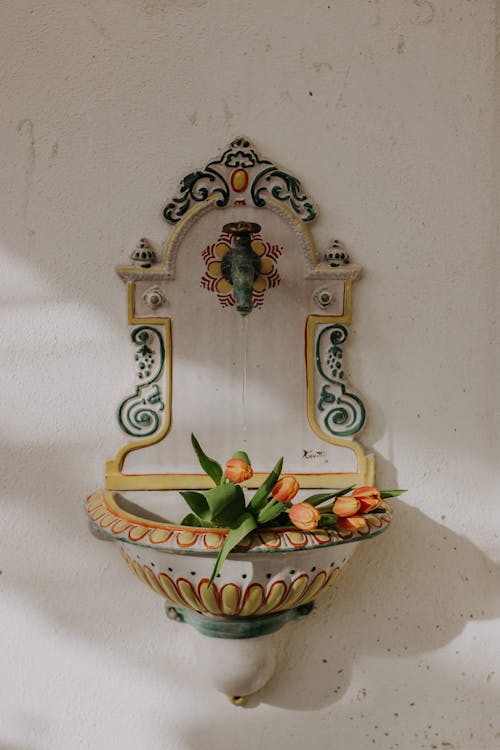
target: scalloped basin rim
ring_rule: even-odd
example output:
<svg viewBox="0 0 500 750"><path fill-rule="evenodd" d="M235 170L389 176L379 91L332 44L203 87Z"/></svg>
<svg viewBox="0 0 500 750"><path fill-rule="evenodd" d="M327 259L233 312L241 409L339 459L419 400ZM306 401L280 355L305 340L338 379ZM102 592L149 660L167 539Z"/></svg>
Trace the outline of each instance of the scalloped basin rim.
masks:
<svg viewBox="0 0 500 750"><path fill-rule="evenodd" d="M129 501L117 492L106 490L98 490L86 499L86 510L93 525L112 539L121 542L179 554L191 553L212 555L220 549L229 530L189 527L171 523L136 504ZM324 528L309 532L300 531L294 527L258 529L251 534L247 542L239 546L234 554L270 552L300 551L361 541L375 537L387 529L392 519L392 510L389 504L384 503L385 513L366 516L368 530L361 532L347 532Z"/></svg>

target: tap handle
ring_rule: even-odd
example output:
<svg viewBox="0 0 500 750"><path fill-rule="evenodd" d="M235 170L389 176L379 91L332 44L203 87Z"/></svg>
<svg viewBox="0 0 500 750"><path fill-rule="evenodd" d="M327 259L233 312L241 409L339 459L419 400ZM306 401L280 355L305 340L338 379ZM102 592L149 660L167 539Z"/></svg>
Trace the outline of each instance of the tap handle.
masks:
<svg viewBox="0 0 500 750"><path fill-rule="evenodd" d="M236 222L232 222L228 223L223 226L223 231L232 234L254 234L260 232L261 228L259 224L251 222L243 221Z"/></svg>

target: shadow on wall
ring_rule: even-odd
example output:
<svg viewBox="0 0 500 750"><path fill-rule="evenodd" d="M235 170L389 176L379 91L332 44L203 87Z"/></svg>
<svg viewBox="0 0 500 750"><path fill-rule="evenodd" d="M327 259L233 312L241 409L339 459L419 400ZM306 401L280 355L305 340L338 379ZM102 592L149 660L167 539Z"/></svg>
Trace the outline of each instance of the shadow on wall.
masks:
<svg viewBox="0 0 500 750"><path fill-rule="evenodd" d="M378 539L377 544L361 544L348 570L341 580L333 597L320 599L317 608L311 616L286 627L281 634L285 645L281 665L272 681L247 704L248 709L261 703L295 711L311 711L335 705L350 687L354 660L363 657L399 659L424 655L453 641L469 621L500 617L500 566L492 562L473 544L401 501L395 501L395 519L390 531ZM227 734L227 723L211 728L213 744L221 750L233 748L233 739ZM192 726L185 735L189 747L201 747L206 727ZM449 681L449 691L455 690L457 674L438 677ZM385 697L375 695L374 699L386 711ZM481 690L476 685L470 701L477 701ZM357 645L353 647L353 634L358 634ZM352 704L345 709L352 714Z"/></svg>
<svg viewBox="0 0 500 750"><path fill-rule="evenodd" d="M340 699L349 686L354 658L360 656L400 658L417 656L441 648L455 639L470 620L493 619L500 616L500 567L469 541L430 519L422 513L400 501L395 501L395 518L391 530L374 545L361 544L334 597L324 603L320 600L315 615L316 619L322 621L321 630L324 636L304 649L303 642L306 636L307 622L300 622L288 639L288 665L259 696L261 701L296 710L308 710L332 704ZM290 680L290 670L309 687L298 702L295 697L296 680ZM329 670L331 675L330 688L325 691L325 677L319 681L321 689L316 691L318 669ZM353 636L358 633L357 650L353 652Z"/></svg>

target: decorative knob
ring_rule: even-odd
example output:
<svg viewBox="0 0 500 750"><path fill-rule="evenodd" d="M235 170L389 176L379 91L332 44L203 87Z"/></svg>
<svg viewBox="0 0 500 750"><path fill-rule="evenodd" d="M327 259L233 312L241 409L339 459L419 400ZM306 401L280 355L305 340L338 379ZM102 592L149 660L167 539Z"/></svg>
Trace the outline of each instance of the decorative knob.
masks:
<svg viewBox="0 0 500 750"><path fill-rule="evenodd" d="M157 286L153 286L148 289L143 293L142 298L147 306L153 309L155 309L166 303L167 299L164 291L161 287Z"/></svg>
<svg viewBox="0 0 500 750"><path fill-rule="evenodd" d="M330 249L325 253L324 258L330 267L337 267L349 263L349 257L347 252L345 251L343 243L339 240L334 240L329 244Z"/></svg>
<svg viewBox="0 0 500 750"><path fill-rule="evenodd" d="M150 268L152 264L156 262L156 255L149 242L146 238L141 238L138 243L135 249L130 256L133 263L143 268Z"/></svg>
<svg viewBox="0 0 500 750"><path fill-rule="evenodd" d="M331 305L335 300L335 294L331 288L325 287L320 287L314 291L313 296L314 302L322 308L325 309Z"/></svg>

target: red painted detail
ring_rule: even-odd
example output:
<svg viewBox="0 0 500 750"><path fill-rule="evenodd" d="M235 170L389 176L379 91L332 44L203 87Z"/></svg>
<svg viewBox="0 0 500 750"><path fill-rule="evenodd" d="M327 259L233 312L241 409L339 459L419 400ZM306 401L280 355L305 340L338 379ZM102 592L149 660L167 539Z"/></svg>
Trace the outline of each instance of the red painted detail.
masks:
<svg viewBox="0 0 500 750"><path fill-rule="evenodd" d="M201 609L202 604L198 597L197 592L190 581L183 577L179 577L175 583L172 581L176 592L179 597L186 605L190 609L192 609L192 604L187 597L184 596L180 587L178 583L183 582L187 584L187 588L190 590L194 600L197 602Z"/></svg>
<svg viewBox="0 0 500 750"><path fill-rule="evenodd" d="M294 541L294 537L292 537L287 532L286 537L290 544L294 547L304 547L307 543L307 536L301 532L292 532L294 533L301 534L301 535L298 540Z"/></svg>
<svg viewBox="0 0 500 750"><path fill-rule="evenodd" d="M196 543L197 539L197 535L192 532L190 528L185 531L177 532L176 542L179 547L184 548L188 548L192 546ZM193 534L192 538L187 541L183 542L180 541L180 534ZM198 533L203 533L202 531Z"/></svg>
<svg viewBox="0 0 500 750"><path fill-rule="evenodd" d="M145 535L148 534L149 530L148 528L144 528L137 532L136 530L142 527L135 525L128 529L128 536L131 541L138 541L144 538Z"/></svg>
<svg viewBox="0 0 500 750"><path fill-rule="evenodd" d="M220 536L218 536L217 542L214 544L209 544L207 540L207 534L205 534L203 538L203 542L205 547L208 549L218 549L222 546L224 539L224 537ZM214 532L210 532L208 533L212 533Z"/></svg>

